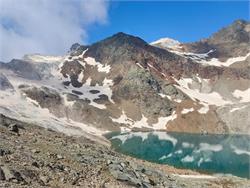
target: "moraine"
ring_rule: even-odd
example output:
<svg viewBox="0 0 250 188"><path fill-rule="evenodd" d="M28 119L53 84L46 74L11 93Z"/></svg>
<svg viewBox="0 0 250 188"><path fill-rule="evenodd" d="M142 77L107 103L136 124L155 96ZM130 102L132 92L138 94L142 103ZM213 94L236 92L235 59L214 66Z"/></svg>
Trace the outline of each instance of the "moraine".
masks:
<svg viewBox="0 0 250 188"><path fill-rule="evenodd" d="M114 149L119 152L138 158L161 164L167 164L172 165L178 168L186 168L196 170L200 172L211 174L228 174L250 179L249 169L250 165L250 135L216 135L212 134L204 135L197 134L177 133L155 132L131 132L129 133L112 133L105 136L111 141L111 142Z"/></svg>

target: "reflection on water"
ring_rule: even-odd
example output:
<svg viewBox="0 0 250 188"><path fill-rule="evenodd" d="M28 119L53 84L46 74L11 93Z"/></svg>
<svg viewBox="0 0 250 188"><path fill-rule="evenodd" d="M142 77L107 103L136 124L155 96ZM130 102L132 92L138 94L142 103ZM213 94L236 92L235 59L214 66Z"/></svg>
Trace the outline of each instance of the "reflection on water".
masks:
<svg viewBox="0 0 250 188"><path fill-rule="evenodd" d="M246 178L250 178L250 136L244 135L205 135L195 134L177 133L155 132L134 132L130 133L114 133L106 135L111 141L114 148L119 152L150 161L159 163L172 165L176 167L194 169L209 173L223 173L230 174Z"/></svg>

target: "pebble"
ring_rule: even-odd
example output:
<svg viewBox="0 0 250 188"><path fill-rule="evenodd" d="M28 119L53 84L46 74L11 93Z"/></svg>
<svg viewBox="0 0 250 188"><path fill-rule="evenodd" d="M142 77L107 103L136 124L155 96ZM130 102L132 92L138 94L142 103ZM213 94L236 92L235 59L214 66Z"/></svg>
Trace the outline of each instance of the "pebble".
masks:
<svg viewBox="0 0 250 188"><path fill-rule="evenodd" d="M39 164L35 161L36 162L32 162L32 166L39 168Z"/></svg>
<svg viewBox="0 0 250 188"><path fill-rule="evenodd" d="M56 159L63 159L63 156L58 154L56 157L58 158Z"/></svg>
<svg viewBox="0 0 250 188"><path fill-rule="evenodd" d="M0 147L0 156L3 156L11 154L12 153L8 150L2 149Z"/></svg>
<svg viewBox="0 0 250 188"><path fill-rule="evenodd" d="M34 153L40 153L40 151L36 149L32 149L31 152Z"/></svg>
<svg viewBox="0 0 250 188"><path fill-rule="evenodd" d="M50 180L50 178L46 176L40 176L40 180L45 184L47 184Z"/></svg>

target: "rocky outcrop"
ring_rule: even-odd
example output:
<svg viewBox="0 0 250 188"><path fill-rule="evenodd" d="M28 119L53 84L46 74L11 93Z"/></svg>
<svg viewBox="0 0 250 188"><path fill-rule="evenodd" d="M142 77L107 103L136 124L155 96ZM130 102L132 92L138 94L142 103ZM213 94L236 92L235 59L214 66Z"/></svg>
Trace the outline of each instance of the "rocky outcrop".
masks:
<svg viewBox="0 0 250 188"><path fill-rule="evenodd" d="M214 50L213 51L210 55L210 57L214 57L222 59L227 59L231 57L235 57L242 56L246 55L249 51L250 50L249 46L249 42L250 38L249 39L250 26L249 22L248 22L244 20L236 20L230 25L220 30L207 39L204 39L198 42L192 43L183 44L184 49L189 52L200 53L206 53L210 51L210 50Z"/></svg>
<svg viewBox="0 0 250 188"><path fill-rule="evenodd" d="M230 106L219 108L216 111L220 119L227 124L230 130L228 131L233 132L241 132L245 134L250 134L250 128L249 130L250 120L250 103L244 103L242 104L238 104Z"/></svg>

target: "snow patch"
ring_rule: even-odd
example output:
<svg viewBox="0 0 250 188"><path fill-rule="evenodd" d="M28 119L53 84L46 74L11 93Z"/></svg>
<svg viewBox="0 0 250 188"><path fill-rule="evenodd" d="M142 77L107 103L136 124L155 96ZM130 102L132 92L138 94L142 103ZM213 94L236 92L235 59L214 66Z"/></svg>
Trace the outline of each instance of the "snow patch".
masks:
<svg viewBox="0 0 250 188"><path fill-rule="evenodd" d="M183 101L180 99L174 99L175 102L180 103Z"/></svg>
<svg viewBox="0 0 250 188"><path fill-rule="evenodd" d="M198 112L201 114L206 114L209 110L209 105L208 105L205 103L203 103L204 106L199 109Z"/></svg>
<svg viewBox="0 0 250 188"><path fill-rule="evenodd" d="M188 52L184 52L173 50L171 52L181 56L183 57L187 57L193 60L198 63L203 60L203 61L207 61L205 60L210 56L208 55L216 50L211 50L206 53L199 54L197 53Z"/></svg>
<svg viewBox="0 0 250 188"><path fill-rule="evenodd" d="M169 121L172 121L177 118L177 115L175 114L167 117L160 117L158 118L158 122L152 125L154 129L158 130L162 129L166 129L166 126Z"/></svg>
<svg viewBox="0 0 250 188"><path fill-rule="evenodd" d="M242 103L245 102L250 102L250 88L249 88L244 91L239 90L235 90L233 93L233 96L239 99L241 103L242 101Z"/></svg>
<svg viewBox="0 0 250 188"><path fill-rule="evenodd" d="M120 117L118 118L114 118L110 117L110 119L114 122L121 124L126 124L132 126L134 122L133 120L127 117L124 111L122 111L122 113Z"/></svg>
<svg viewBox="0 0 250 188"><path fill-rule="evenodd" d="M136 63L136 65L140 67L140 68L144 68L140 63Z"/></svg>
<svg viewBox="0 0 250 188"><path fill-rule="evenodd" d="M78 76L78 82L81 83L82 83L82 81L84 77L84 72L82 70L81 72Z"/></svg>
<svg viewBox="0 0 250 188"><path fill-rule="evenodd" d="M33 104L40 107L40 104L35 100L31 99L31 98L26 96L27 101L28 101Z"/></svg>
<svg viewBox="0 0 250 188"><path fill-rule="evenodd" d="M247 108L246 104L245 106L237 107L231 109L230 112L231 113L245 108L246 106Z"/></svg>
<svg viewBox="0 0 250 188"><path fill-rule="evenodd" d="M205 60L197 61L197 63L200 63L204 65L219 66L219 67L223 66L228 67L233 64L237 62L244 61L247 59L250 54L249 52L248 54L247 54L244 56L235 57L227 59L227 61L226 62L222 62L216 58L212 58L211 60L207 61Z"/></svg>
<svg viewBox="0 0 250 188"><path fill-rule="evenodd" d="M182 52L174 50L171 51L171 52L184 57L188 57L193 60L197 63L208 66L216 66L221 67L223 66L228 67L233 64L237 62L244 61L250 56L250 52L244 56L234 57L227 59L227 61L223 62L216 58L213 58L209 60L206 60L209 58L209 54L215 51L216 50L210 50L209 52L201 54L195 53L186 52Z"/></svg>
<svg viewBox="0 0 250 188"><path fill-rule="evenodd" d="M72 107L75 103L75 101L68 101L67 96L67 94L63 94L62 96L64 103L65 106L69 106Z"/></svg>
<svg viewBox="0 0 250 188"><path fill-rule="evenodd" d="M148 120L142 113L142 117L140 121L135 121L133 125L132 124L133 129L134 127L139 128L148 127L149 126L147 120Z"/></svg>
<svg viewBox="0 0 250 188"><path fill-rule="evenodd" d="M228 104L232 104L232 101L228 101L224 100L220 94L216 92L206 93L202 93L197 89L190 89L188 85L192 83L192 79L190 78L183 78L175 81L180 85L176 85L176 87L185 93L193 100L198 100L204 103L211 105L222 106Z"/></svg>
<svg viewBox="0 0 250 188"><path fill-rule="evenodd" d="M127 133L131 131L131 129L126 127L120 127L121 133Z"/></svg>
<svg viewBox="0 0 250 188"><path fill-rule="evenodd" d="M186 109L183 109L181 112L181 114L186 114L190 112L194 111L194 108L190 108Z"/></svg>
<svg viewBox="0 0 250 188"><path fill-rule="evenodd" d="M99 62L96 62L94 58L90 57L88 57L84 59L87 64L93 66L97 66L98 71L101 72L109 73L111 68L111 66L109 65L104 65Z"/></svg>
<svg viewBox="0 0 250 188"><path fill-rule="evenodd" d="M159 93L157 94L163 98L167 97L168 96L162 93Z"/></svg>
<svg viewBox="0 0 250 188"><path fill-rule="evenodd" d="M116 118L109 117L114 122L121 124L124 124L129 125L129 128L147 128L155 130L162 130L166 129L166 126L169 121L172 121L177 118L177 113L176 115L175 110L172 114L172 115L165 117L160 117L158 118L158 122L154 124L150 125L148 124L148 120L142 113L142 117L141 120L137 121L135 121L128 117L127 116L123 110L122 113L120 117Z"/></svg>
<svg viewBox="0 0 250 188"><path fill-rule="evenodd" d="M91 86L91 83L92 79L90 77L86 80L85 85L90 86Z"/></svg>
<svg viewBox="0 0 250 188"><path fill-rule="evenodd" d="M167 98L166 97L170 100L172 100L172 97L168 95L161 93L159 93L157 94L163 98ZM175 102L176 100L176 99L174 100ZM177 100L178 100L179 99L177 99Z"/></svg>
<svg viewBox="0 0 250 188"><path fill-rule="evenodd" d="M82 62L80 63L84 63L82 66L84 67L85 66L85 63L81 61L81 60L86 52L87 52L88 49L87 49L82 52L83 53L77 56L73 56L69 55L65 57L64 61L69 61L70 62L76 60L80 62L78 63Z"/></svg>

